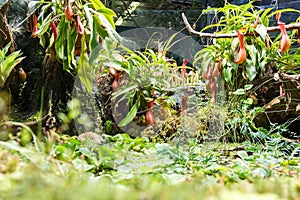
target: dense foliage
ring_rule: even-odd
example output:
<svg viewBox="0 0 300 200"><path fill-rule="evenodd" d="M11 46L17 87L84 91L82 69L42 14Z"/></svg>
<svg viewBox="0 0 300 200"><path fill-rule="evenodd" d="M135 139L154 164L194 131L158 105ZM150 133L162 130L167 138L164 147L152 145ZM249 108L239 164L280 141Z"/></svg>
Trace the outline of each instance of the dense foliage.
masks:
<svg viewBox="0 0 300 200"><path fill-rule="evenodd" d="M1 199L30 199L34 198L45 199L77 199L81 198L90 199L159 199L188 198L207 199L211 198L218 199L252 198L259 199L267 198L274 199L296 199L300 195L299 164L299 158L288 156L270 144L265 146L253 144L247 142L240 144L232 144L208 143L201 145L192 142L188 145L174 147L165 143L150 143L147 138L131 139L127 134L112 136L107 136L103 145L99 145L91 140L81 142L74 137L60 137L60 142L55 144L50 141L43 143L37 142L35 147L30 144L25 147L21 147L15 142L0 142L1 149L0 154L1 166L0 164ZM299 145L292 152L299 152Z"/></svg>
<svg viewBox="0 0 300 200"><path fill-rule="evenodd" d="M214 12L220 17L218 21L204 29L217 29L217 34L236 34L237 38L227 37L214 39L195 56L194 66L201 65L202 69L196 69L188 66L188 59L183 59L181 63L169 57L168 51L174 42L175 34L168 41L159 43L156 49L132 50L122 45L123 39L116 33L113 18L116 14L99 0L85 1L31 1L30 5L33 24L32 37L39 38L40 44L46 48L46 59L59 62L62 69L75 76L79 76L87 91L93 92L96 84L106 77L110 77L109 87L114 109L123 114L113 127L113 121L106 121L104 129L97 132L86 132L74 137L67 132L74 121L81 120L81 124L88 124L88 117L84 118L81 114L80 100L74 98L66 103L67 113L50 113L43 117L43 97L36 121L24 122L8 121L5 111L7 102L0 102L0 113L6 117L0 123L0 199L196 199L300 199L300 147L299 140L285 138L284 133L289 132L289 123L299 120L299 116L280 125L273 123L267 128L257 126L254 120L261 113L276 104L272 101L265 106L256 99L256 92L262 83L259 81L272 69L272 80L280 80L281 76L289 76L299 75L299 46L290 46L300 38L292 39L296 35L296 31L286 32L285 25L280 19L280 13L298 10L288 9L274 12L270 9L256 11L251 3L240 6L227 4L223 7L206 9L203 13ZM1 50L1 85L5 82L13 68L23 60L19 51L6 55L10 44ZM123 133L112 135L112 128L123 127L134 122L145 128L146 136ZM274 15L282 33L275 37L269 37L267 29L270 25L270 19ZM204 91L205 84L208 98L194 98L198 93L190 94L191 89ZM178 102L171 96L179 89L189 91L179 96L180 108L176 108ZM288 95L289 88L282 83L280 87L280 95ZM165 117L160 119L155 111L156 107ZM190 104L196 105L191 113L188 109ZM221 94L217 94L217 89L225 86ZM120 111L129 110L125 114ZM212 134L217 138L209 138Z"/></svg>

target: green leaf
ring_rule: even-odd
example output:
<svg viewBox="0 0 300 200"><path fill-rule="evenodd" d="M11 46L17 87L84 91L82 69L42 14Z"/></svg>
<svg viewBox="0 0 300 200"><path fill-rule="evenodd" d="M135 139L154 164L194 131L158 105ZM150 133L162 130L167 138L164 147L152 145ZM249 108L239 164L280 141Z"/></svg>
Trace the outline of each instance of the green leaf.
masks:
<svg viewBox="0 0 300 200"><path fill-rule="evenodd" d="M126 117L121 120L118 125L118 126L123 127L121 126L125 126L131 122L134 118L135 117L139 107L140 107L140 98L137 99L137 100L130 110Z"/></svg>
<svg viewBox="0 0 300 200"><path fill-rule="evenodd" d="M92 91L92 77L90 71L89 59L87 53L87 48L85 42L85 35L82 35L81 42L81 52L80 59L78 65L78 75L80 79L85 86L88 92L91 93Z"/></svg>
<svg viewBox="0 0 300 200"><path fill-rule="evenodd" d="M269 64L264 60L260 62L259 63L259 67L261 71L261 72L265 72L267 64Z"/></svg>
<svg viewBox="0 0 300 200"><path fill-rule="evenodd" d="M38 21L39 19L39 21L44 18L44 15L45 17L48 13L48 15L46 18L50 17L48 16L53 16L55 14L51 12L47 12L49 11L47 10L53 6L53 3L47 3L49 4L44 4L39 11Z"/></svg>
<svg viewBox="0 0 300 200"><path fill-rule="evenodd" d="M7 53L11 45L11 42L9 42L1 51L3 52L3 56L5 56Z"/></svg>
<svg viewBox="0 0 300 200"><path fill-rule="evenodd" d="M238 151L237 154L240 158L244 160L248 158L248 155L246 151Z"/></svg>
<svg viewBox="0 0 300 200"><path fill-rule="evenodd" d="M86 171L84 172L89 171L95 168L95 165L88 164L85 160L84 162L81 158L77 158L73 160L72 163L76 169Z"/></svg>
<svg viewBox="0 0 300 200"><path fill-rule="evenodd" d="M95 28L95 32L99 34L102 39L108 37L109 35L106 29L104 28L106 27L103 27L101 22L100 22L99 18L98 18L95 16L93 16L94 22L96 24Z"/></svg>
<svg viewBox="0 0 300 200"><path fill-rule="evenodd" d="M65 33L70 30L68 30L69 23L65 20L64 16L63 16L57 27L60 32L65 34L58 34L58 35L57 39L55 43L56 57L59 59L63 60L65 57L65 50L67 38Z"/></svg>
<svg viewBox="0 0 300 200"><path fill-rule="evenodd" d="M64 69L68 71L71 67L73 63L75 66L76 64L74 57L75 57L74 55L75 45L77 38L77 31L78 30L74 29L70 31L69 32L67 35L68 40L67 41L67 56L68 60L67 58L68 63L67 61L68 66L67 66L68 68L66 69ZM84 44L85 46L85 43Z"/></svg>
<svg viewBox="0 0 300 200"><path fill-rule="evenodd" d="M245 91L246 90L250 90L253 86L252 84L248 84L244 86Z"/></svg>
<svg viewBox="0 0 300 200"><path fill-rule="evenodd" d="M99 146L98 149L98 155L100 159L103 159L105 157L109 157L113 158L115 157L113 152L112 152L111 148L103 146Z"/></svg>
<svg viewBox="0 0 300 200"><path fill-rule="evenodd" d="M101 13L107 16L107 17L112 16L116 16L116 13L112 10L108 8L104 7L102 8L97 9L97 12Z"/></svg>
<svg viewBox="0 0 300 200"><path fill-rule="evenodd" d="M248 98L242 102L249 105L251 105L253 104L253 99L251 98Z"/></svg>
<svg viewBox="0 0 300 200"><path fill-rule="evenodd" d="M25 148L20 146L15 142L8 142L0 141L0 147L19 152L21 155L25 157L33 163L36 164L36 167L42 167L39 165L37 165L37 162L40 158L41 160L41 154L28 148Z"/></svg>
<svg viewBox="0 0 300 200"><path fill-rule="evenodd" d="M7 52L9 47L10 47L10 43L4 47L1 52L2 56L2 58L0 58L2 61L1 65L0 63L0 68L1 82L0 86L4 86L3 85L10 74L14 67L22 61L25 57L20 57L22 54L20 50L9 54L6 58L4 52Z"/></svg>
<svg viewBox="0 0 300 200"><path fill-rule="evenodd" d="M270 18L274 15L275 15L280 12L280 13L289 12L293 12L300 13L300 11L292 8L288 8L284 9L278 10L274 12L273 12L269 15L266 17Z"/></svg>
<svg viewBox="0 0 300 200"><path fill-rule="evenodd" d="M223 71L224 78L226 82L230 83L232 78L232 69L234 68L230 67L226 67L228 68L224 68Z"/></svg>
<svg viewBox="0 0 300 200"><path fill-rule="evenodd" d="M273 7L269 7L271 8L267 8L266 11L265 9L262 15L261 16L262 19L266 18L266 17L270 11L271 12L273 9ZM268 17L267 16L267 18L268 18Z"/></svg>
<svg viewBox="0 0 300 200"><path fill-rule="evenodd" d="M261 36L263 40L265 40L267 35L267 29L263 24L259 24L256 28L255 31Z"/></svg>
<svg viewBox="0 0 300 200"><path fill-rule="evenodd" d="M97 62L101 49L100 45L97 46L93 49L92 50L90 54L89 61L90 66L94 66Z"/></svg>
<svg viewBox="0 0 300 200"><path fill-rule="evenodd" d="M240 88L238 89L232 93L235 95L243 95L247 92L245 91L247 90Z"/></svg>
<svg viewBox="0 0 300 200"><path fill-rule="evenodd" d="M97 10L101 8L105 8L105 5L99 0L91 0L93 6L95 10Z"/></svg>
<svg viewBox="0 0 300 200"><path fill-rule="evenodd" d="M116 99L118 96L129 93L131 91L136 89L137 87L138 89L138 85L136 84L132 85L126 87L125 85L124 89L122 86L122 90L117 90L117 91L113 93L112 100Z"/></svg>
<svg viewBox="0 0 300 200"><path fill-rule="evenodd" d="M253 81L257 74L256 67L254 63L250 60L247 59L246 62L247 62L246 69L246 74L247 78L251 81Z"/></svg>
<svg viewBox="0 0 300 200"><path fill-rule="evenodd" d="M98 17L98 22L101 26L105 27L105 28L109 35L113 40L117 42L121 42L121 38L119 34L115 31L115 26L113 22L113 20L107 19L105 15L102 14L92 10L89 11L94 13L93 14Z"/></svg>
<svg viewBox="0 0 300 200"><path fill-rule="evenodd" d="M96 22L95 24L94 22L94 18L90 11L91 11L90 8L85 5L84 8L86 15L88 23L89 29L90 27L90 31L89 46L90 50L92 50L98 46L99 44L99 43L96 32L97 28Z"/></svg>
<svg viewBox="0 0 300 200"><path fill-rule="evenodd" d="M112 61L103 62L104 65L108 66L113 67L117 70L122 70L126 72L127 72L127 70L122 68L122 66L123 62L118 60L110 60Z"/></svg>
<svg viewBox="0 0 300 200"><path fill-rule="evenodd" d="M44 35L41 35L39 36L40 40L39 44L44 48L45 48L46 44L46 39ZM52 46L53 42L51 41L49 46Z"/></svg>
<svg viewBox="0 0 300 200"><path fill-rule="evenodd" d="M28 8L32 9L39 5L40 4L42 4L42 1L29 1L28 6Z"/></svg>
<svg viewBox="0 0 300 200"><path fill-rule="evenodd" d="M39 28L37 33L38 35L42 35L46 32L48 31L50 22L52 21L51 14L49 14L44 20L40 27Z"/></svg>
<svg viewBox="0 0 300 200"><path fill-rule="evenodd" d="M179 40L175 41L172 43L171 43L174 39L180 32L177 32L172 35L170 37L166 42L163 47L164 52L165 51L169 51L170 47L171 49L173 45L174 46L178 41L179 43Z"/></svg>

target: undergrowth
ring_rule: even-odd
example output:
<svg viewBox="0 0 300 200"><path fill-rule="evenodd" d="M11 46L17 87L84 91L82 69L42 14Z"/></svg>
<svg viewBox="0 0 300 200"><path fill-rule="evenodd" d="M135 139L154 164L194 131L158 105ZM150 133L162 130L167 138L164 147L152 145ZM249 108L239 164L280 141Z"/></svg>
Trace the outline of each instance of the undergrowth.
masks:
<svg viewBox="0 0 300 200"><path fill-rule="evenodd" d="M293 143L294 154L287 154L276 144L276 138L264 144L248 142L227 144L225 143L207 142L199 145L195 139L185 146L162 143L152 143L146 138L132 138L125 133L114 136L103 135L104 143L100 145L90 140L81 141L76 137L62 136L55 142L48 140L42 143L37 140L35 145L30 143L23 147L15 141L0 142L0 199L133 199L187 199L191 198L204 199L235 199L239 198L272 199L296 199L300 196L299 157L295 157L295 151L299 150L299 144ZM285 145L291 147L290 143Z"/></svg>

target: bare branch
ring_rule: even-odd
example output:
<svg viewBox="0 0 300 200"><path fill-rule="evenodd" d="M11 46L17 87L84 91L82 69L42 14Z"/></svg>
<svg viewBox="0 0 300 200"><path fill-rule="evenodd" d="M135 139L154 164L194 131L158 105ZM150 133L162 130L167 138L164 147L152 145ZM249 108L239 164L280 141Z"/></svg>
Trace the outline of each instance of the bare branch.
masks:
<svg viewBox="0 0 300 200"><path fill-rule="evenodd" d="M300 74L295 75L291 75L283 73L281 73L281 76L282 78L291 80L296 81L300 79Z"/></svg>
<svg viewBox="0 0 300 200"><path fill-rule="evenodd" d="M207 33L195 31L191 26L188 21L184 13L182 13L182 17L185 25L187 29L190 33L199 37L203 37L218 38L230 38L237 37L237 33L224 34L212 33ZM294 23L296 24L292 24L286 25L286 28L287 30L300 29L300 23ZM274 26L276 27L267 27L267 31L268 33L273 32L278 32L280 31L280 27L278 26ZM252 32L249 32L245 33L245 36L258 36L258 34Z"/></svg>

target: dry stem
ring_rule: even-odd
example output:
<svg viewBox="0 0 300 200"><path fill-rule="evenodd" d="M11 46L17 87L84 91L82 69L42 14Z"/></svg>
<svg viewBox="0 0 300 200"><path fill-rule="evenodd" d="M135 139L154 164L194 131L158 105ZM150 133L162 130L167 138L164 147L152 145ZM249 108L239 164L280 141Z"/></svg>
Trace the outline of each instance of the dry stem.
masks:
<svg viewBox="0 0 300 200"><path fill-rule="evenodd" d="M195 31L191 26L188 21L184 13L182 13L182 17L187 29L190 33L199 37L203 37L218 38L230 38L237 37L237 33L224 34L212 33L207 33ZM287 30L300 29L300 23L296 23L292 24L286 25L286 28ZM267 27L267 31L268 33L273 32L278 32L280 31L280 27L279 26L275 26L273 27ZM258 34L252 32L248 32L243 35L247 36L258 36Z"/></svg>

